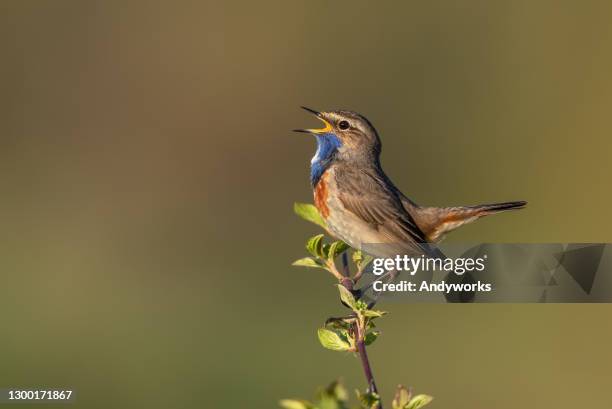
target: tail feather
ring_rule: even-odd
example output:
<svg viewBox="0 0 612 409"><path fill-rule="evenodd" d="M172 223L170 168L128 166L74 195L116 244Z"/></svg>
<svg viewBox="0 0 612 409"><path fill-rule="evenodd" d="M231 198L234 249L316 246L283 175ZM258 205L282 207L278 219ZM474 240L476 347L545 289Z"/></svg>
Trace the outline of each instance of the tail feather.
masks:
<svg viewBox="0 0 612 409"><path fill-rule="evenodd" d="M524 208L528 203L525 201L515 201L511 202L506 202L500 203L486 204L474 206L470 206L465 209L472 209L479 213L483 215L487 215L510 210L516 210Z"/></svg>
<svg viewBox="0 0 612 409"><path fill-rule="evenodd" d="M473 206L438 208L439 207L422 207L417 205L413 202L406 198L402 198L402 202L405 208L415 221L430 242L438 242L448 233L461 226L476 220L481 217L505 211L523 209L526 205L527 201L517 201L479 205Z"/></svg>

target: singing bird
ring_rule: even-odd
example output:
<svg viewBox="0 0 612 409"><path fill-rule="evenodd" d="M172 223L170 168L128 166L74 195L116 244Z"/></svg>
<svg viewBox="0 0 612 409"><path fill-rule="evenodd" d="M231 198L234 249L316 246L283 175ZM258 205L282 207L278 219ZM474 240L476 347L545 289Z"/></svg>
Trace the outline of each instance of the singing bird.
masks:
<svg viewBox="0 0 612 409"><path fill-rule="evenodd" d="M326 221L329 232L354 248L361 249L368 244L383 244L383 246L370 246L368 252L377 257L392 257L398 254L419 255L423 254L432 257L444 257L438 250L429 244L439 242L446 234L463 225L474 221L483 216L525 207L526 201L520 201L457 207L433 207L419 206L403 194L385 174L380 164L381 142L377 131L365 117L355 112L342 110L325 112L319 112L309 108L301 107L315 115L325 126L320 129L298 129L294 131L312 134L316 137L317 147L316 153L311 162L310 178L313 189L315 206Z"/></svg>

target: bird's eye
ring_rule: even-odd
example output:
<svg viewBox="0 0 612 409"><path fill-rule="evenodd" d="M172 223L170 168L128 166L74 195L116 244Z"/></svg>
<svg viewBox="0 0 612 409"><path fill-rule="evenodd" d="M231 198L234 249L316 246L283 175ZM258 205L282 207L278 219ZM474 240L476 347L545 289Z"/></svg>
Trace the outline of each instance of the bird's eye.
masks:
<svg viewBox="0 0 612 409"><path fill-rule="evenodd" d="M349 128L350 126L349 122L345 120L343 120L338 123L338 128L342 130L345 130Z"/></svg>

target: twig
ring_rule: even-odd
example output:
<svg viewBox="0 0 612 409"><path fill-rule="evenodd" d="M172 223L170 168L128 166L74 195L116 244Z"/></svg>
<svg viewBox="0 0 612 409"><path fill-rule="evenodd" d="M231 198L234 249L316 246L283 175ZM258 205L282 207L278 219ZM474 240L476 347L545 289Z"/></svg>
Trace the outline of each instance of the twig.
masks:
<svg viewBox="0 0 612 409"><path fill-rule="evenodd" d="M350 277L350 271L348 263L348 255L346 251L342 253L342 259L343 271L343 275L346 277Z"/></svg>
<svg viewBox="0 0 612 409"><path fill-rule="evenodd" d="M343 283L344 283L345 276L337 269L334 260L328 260L325 262L328 270L337 280Z"/></svg>
<svg viewBox="0 0 612 409"><path fill-rule="evenodd" d="M368 388L370 393L378 394L378 391L372 371L367 353L363 332L359 323L355 323L355 327L357 331L356 336L356 342L358 353L359 353L362 365L368 384ZM382 405L383 404L379 403L377 408L382 409Z"/></svg>
<svg viewBox="0 0 612 409"><path fill-rule="evenodd" d="M378 391L367 353L365 342L365 333L364 323L358 318L353 325L353 330L355 335L357 351L359 354L361 362L368 385L368 392L378 395ZM354 282L349 277L350 275L348 263L348 258L345 251L342 257L343 273L346 278L342 280L342 284L347 290L352 291ZM379 409L383 409L381 402L379 400L377 407Z"/></svg>

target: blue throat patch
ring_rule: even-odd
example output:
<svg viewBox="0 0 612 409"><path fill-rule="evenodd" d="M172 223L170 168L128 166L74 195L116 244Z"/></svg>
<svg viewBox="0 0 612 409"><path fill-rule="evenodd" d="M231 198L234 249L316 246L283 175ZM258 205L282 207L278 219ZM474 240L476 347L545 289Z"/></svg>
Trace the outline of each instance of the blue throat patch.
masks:
<svg viewBox="0 0 612 409"><path fill-rule="evenodd" d="M338 149L342 144L339 138L334 133L326 133L324 134L319 134L315 135L317 140L317 151L311 162L311 182L314 187L316 185L325 171L329 166L334 156Z"/></svg>

